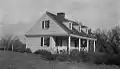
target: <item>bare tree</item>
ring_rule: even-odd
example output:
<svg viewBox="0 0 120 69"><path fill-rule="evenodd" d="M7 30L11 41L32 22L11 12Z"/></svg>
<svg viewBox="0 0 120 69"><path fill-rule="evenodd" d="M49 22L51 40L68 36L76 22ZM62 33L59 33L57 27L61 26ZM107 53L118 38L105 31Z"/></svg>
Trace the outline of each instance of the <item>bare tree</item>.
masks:
<svg viewBox="0 0 120 69"><path fill-rule="evenodd" d="M19 40L18 36L8 35L6 35L2 37L1 41L1 45L2 45L4 49L8 50L12 50L12 51L16 50L20 50L24 51L26 47L25 48L25 44L24 44Z"/></svg>
<svg viewBox="0 0 120 69"><path fill-rule="evenodd" d="M12 42L13 35L6 35L2 37L1 40L1 45L4 46L5 49L6 47L7 51Z"/></svg>

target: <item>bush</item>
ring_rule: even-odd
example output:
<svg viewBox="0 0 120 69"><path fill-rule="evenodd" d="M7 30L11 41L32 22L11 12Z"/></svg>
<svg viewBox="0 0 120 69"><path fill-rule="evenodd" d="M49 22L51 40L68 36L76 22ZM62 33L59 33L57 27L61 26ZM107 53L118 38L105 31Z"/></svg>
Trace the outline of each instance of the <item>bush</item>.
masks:
<svg viewBox="0 0 120 69"><path fill-rule="evenodd" d="M86 58L87 54L87 53L82 51L80 52L76 49L75 49L71 51L70 57L71 61L78 61L76 62L82 61L86 61L87 57Z"/></svg>
<svg viewBox="0 0 120 69"><path fill-rule="evenodd" d="M68 61L69 59L69 55L67 54L61 54L57 55L57 58L55 58L61 61Z"/></svg>
<svg viewBox="0 0 120 69"><path fill-rule="evenodd" d="M38 51L34 52L34 54L40 54L42 58L46 59L47 60L56 60L57 55L55 54L50 54L52 53L45 50L36 50Z"/></svg>
<svg viewBox="0 0 120 69"><path fill-rule="evenodd" d="M87 61L90 62L97 64L102 64L106 63L106 62L108 58L106 54L105 53L95 52L89 52L87 56L88 60L87 58Z"/></svg>
<svg viewBox="0 0 120 69"><path fill-rule="evenodd" d="M26 48L26 51L24 52L28 53L32 53L31 49L30 48Z"/></svg>
<svg viewBox="0 0 120 69"><path fill-rule="evenodd" d="M25 47L19 47L15 49L14 50L14 51L23 53L27 50L26 49Z"/></svg>
<svg viewBox="0 0 120 69"><path fill-rule="evenodd" d="M48 55L51 55L51 52L49 52L46 50L38 50L33 53L43 55L45 56Z"/></svg>
<svg viewBox="0 0 120 69"><path fill-rule="evenodd" d="M106 64L113 65L120 65L120 55L118 54L109 54L107 55L108 59L106 62Z"/></svg>
<svg viewBox="0 0 120 69"><path fill-rule="evenodd" d="M97 52L88 52L88 53L83 51L79 52L78 50L72 50L70 55L66 53L58 54L50 54L52 53L45 50L37 50L37 51L33 53L38 54L40 54L42 58L44 58L46 60L52 61L58 59L56 60L63 61L70 61L74 62L72 61L78 62L82 61L83 62L88 62L98 64L113 64L118 65L119 64L120 66L120 59L119 61L120 55L110 54L103 53Z"/></svg>
<svg viewBox="0 0 120 69"><path fill-rule="evenodd" d="M75 61L79 62L80 61L85 62L89 62L97 64L101 64L106 63L106 62L108 58L106 54L105 53L95 52L86 52L82 51L80 52L77 50L72 50L70 56L71 61Z"/></svg>
<svg viewBox="0 0 120 69"><path fill-rule="evenodd" d="M35 54L41 54L41 50L38 50L33 53Z"/></svg>

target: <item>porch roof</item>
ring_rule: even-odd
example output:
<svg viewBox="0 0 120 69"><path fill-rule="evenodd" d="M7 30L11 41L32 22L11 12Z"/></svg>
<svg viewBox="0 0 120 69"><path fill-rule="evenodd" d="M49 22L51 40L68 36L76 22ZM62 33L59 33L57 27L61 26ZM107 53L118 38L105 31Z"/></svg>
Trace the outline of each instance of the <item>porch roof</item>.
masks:
<svg viewBox="0 0 120 69"><path fill-rule="evenodd" d="M91 40L96 40L98 39L88 37L80 36L72 34L70 34L70 36L78 38L86 39Z"/></svg>

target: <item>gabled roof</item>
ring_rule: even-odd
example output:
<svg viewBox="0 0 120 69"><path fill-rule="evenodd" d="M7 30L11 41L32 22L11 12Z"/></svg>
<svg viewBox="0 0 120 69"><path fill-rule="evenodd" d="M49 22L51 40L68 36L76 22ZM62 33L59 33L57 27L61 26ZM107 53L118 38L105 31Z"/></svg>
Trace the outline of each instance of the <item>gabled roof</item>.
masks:
<svg viewBox="0 0 120 69"><path fill-rule="evenodd" d="M72 22L74 26L75 25L79 25L80 24L74 21L70 20L69 20L65 18L61 18L56 15L49 12L46 12L46 14L58 23L68 34L72 34L86 37L90 37L94 38L92 35L84 33L83 31L81 32L80 32L73 27L72 30L71 30L62 23L65 22ZM82 28L87 28L87 26L83 25L82 24Z"/></svg>

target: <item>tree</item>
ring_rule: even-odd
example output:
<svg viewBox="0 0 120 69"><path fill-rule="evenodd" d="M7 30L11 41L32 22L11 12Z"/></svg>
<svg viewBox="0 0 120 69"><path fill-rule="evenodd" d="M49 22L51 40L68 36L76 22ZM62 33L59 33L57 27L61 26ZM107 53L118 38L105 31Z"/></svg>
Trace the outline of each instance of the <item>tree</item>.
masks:
<svg viewBox="0 0 120 69"><path fill-rule="evenodd" d="M7 35L7 36L2 37L1 41L1 45L5 47L4 48L7 50L11 50L14 51L19 50L20 52L20 50L24 51L26 47L25 48L25 44L24 44L19 40L18 36Z"/></svg>
<svg viewBox="0 0 120 69"><path fill-rule="evenodd" d="M100 52L113 53L118 54L119 52L120 38L120 27L118 26L115 27L111 29L106 31L104 30L97 29L94 33L97 39L97 46Z"/></svg>
<svg viewBox="0 0 120 69"><path fill-rule="evenodd" d="M9 46L11 45L13 36L11 35L6 35L2 37L1 40L1 45L5 47L4 48L8 50Z"/></svg>

